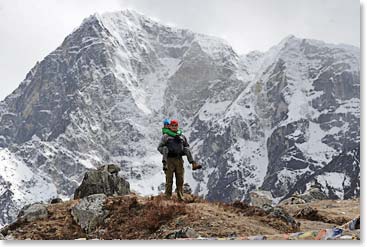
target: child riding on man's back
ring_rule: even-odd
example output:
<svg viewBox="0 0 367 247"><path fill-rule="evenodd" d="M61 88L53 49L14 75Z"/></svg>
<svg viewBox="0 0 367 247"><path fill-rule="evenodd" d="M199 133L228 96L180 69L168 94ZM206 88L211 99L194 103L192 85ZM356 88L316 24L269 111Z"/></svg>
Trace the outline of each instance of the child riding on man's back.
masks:
<svg viewBox="0 0 367 247"><path fill-rule="evenodd" d="M178 129L176 132L171 130L170 126L172 124L176 126L178 126L178 122L179 121L175 120L170 121L169 119L165 119L163 122L164 126L162 129L162 134L165 135L165 134L169 136L174 137L180 138L182 134L182 130ZM183 150L183 154L186 155L188 160L191 165L192 163L192 168L193 170L200 169L203 167L194 161L190 150L189 147L184 147ZM169 151L167 146L163 146L159 151L162 153L163 157L162 158L163 168L164 172L167 168L166 166L167 162L167 159Z"/></svg>

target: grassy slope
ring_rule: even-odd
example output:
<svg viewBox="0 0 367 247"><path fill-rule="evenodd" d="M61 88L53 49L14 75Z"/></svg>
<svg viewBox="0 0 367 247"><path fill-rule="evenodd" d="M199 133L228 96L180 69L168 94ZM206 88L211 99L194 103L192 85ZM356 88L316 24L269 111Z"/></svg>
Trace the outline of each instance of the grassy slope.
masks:
<svg viewBox="0 0 367 247"><path fill-rule="evenodd" d="M303 208L310 206L318 210L316 221L311 221L307 219L295 219L302 224L298 229L289 225L281 219L267 215L263 210L241 203L228 204L208 202L196 197L187 195L187 203L181 203L174 200L165 200L162 196L148 197L141 197L134 195L127 196L109 197L105 204L105 208L109 211L109 215L104 222L97 230L87 236L73 220L69 210L79 201L74 200L48 206L50 218L31 222L19 222L11 225L6 233L17 239L68 239L87 238L110 239L161 239L176 230L191 226L201 237L220 237L237 236L272 235L300 231L317 230L343 224L359 215L359 199L342 201L328 200L296 205L284 205L283 208L292 216ZM328 221L326 223L319 220Z"/></svg>

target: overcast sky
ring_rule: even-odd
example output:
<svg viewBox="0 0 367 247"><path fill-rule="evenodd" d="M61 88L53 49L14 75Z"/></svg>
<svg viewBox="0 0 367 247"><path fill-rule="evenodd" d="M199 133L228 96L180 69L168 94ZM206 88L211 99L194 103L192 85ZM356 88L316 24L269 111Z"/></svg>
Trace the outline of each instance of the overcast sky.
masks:
<svg viewBox="0 0 367 247"><path fill-rule="evenodd" d="M254 50L265 51L289 34L293 34L298 37L318 39L333 43L345 43L360 46L360 5L359 0L16 0L0 0L0 101L12 92L25 77L26 73L33 67L36 62L41 60L60 45L64 38L78 26L84 18L96 12L101 13L129 8L151 17L165 24L191 29L193 31L221 37L227 40L237 52L242 54Z"/></svg>

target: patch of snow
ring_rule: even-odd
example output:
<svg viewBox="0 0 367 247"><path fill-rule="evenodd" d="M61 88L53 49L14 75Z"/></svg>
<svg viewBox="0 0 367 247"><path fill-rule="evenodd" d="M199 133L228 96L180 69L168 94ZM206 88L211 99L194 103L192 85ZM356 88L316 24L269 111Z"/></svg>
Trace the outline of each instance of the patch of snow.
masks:
<svg viewBox="0 0 367 247"><path fill-rule="evenodd" d="M329 186L333 188L334 189L334 193L341 199L343 199L344 195L344 186L346 186L350 185L350 178L344 174L335 172L329 172L322 175L317 176L316 178L318 183L320 183L329 195L329 192L327 186Z"/></svg>
<svg viewBox="0 0 367 247"><path fill-rule="evenodd" d="M13 201L22 206L34 202L42 201L46 201L58 195L56 186L50 180L40 173L36 173L29 168L24 162L18 159L7 149L0 149L0 175L4 181L5 181L10 185L9 189L14 193L13 197Z"/></svg>
<svg viewBox="0 0 367 247"><path fill-rule="evenodd" d="M232 166L227 170L227 174L237 170L244 171L244 173L252 176L243 177L246 183L255 185L258 188L261 184L266 174L268 162L268 158L265 147L266 143L259 142L248 140L238 139L237 143L225 154L230 156L228 157L233 157L233 161L229 161L228 164Z"/></svg>
<svg viewBox="0 0 367 247"><path fill-rule="evenodd" d="M329 163L333 156L337 154L337 151L329 146L322 142L322 138L327 134L320 128L319 124L309 121L309 127L306 131L305 136L306 141L303 143L297 143L295 144L302 152L306 157L317 161L320 166L324 163L322 162Z"/></svg>
<svg viewBox="0 0 367 247"><path fill-rule="evenodd" d="M149 75L144 76L142 83L146 94L146 105L150 108L152 112L159 112L164 105L164 96L165 90L167 86L167 79L171 77L177 70L181 60L173 58L161 58L160 61L162 65L156 72L148 74Z"/></svg>
<svg viewBox="0 0 367 247"><path fill-rule="evenodd" d="M231 47L227 41L223 39L217 37L206 35L200 34L196 34L195 39L195 40L206 53L210 55L214 59L221 59L223 58L223 54L228 54L228 50L232 50Z"/></svg>
<svg viewBox="0 0 367 247"><path fill-rule="evenodd" d="M200 120L205 121L207 121L214 118L217 118L225 112L225 111L232 102L233 101L223 101L221 102L215 102L217 103L211 102L206 102L202 107L200 110L198 115Z"/></svg>
<svg viewBox="0 0 367 247"><path fill-rule="evenodd" d="M283 168L282 170L278 172L277 176L278 180L275 184L275 186L284 187L288 190L290 189L287 184L294 185L297 181L298 177L306 173L306 172L310 172L310 171L309 167L307 167L303 169L293 170L288 170L287 168Z"/></svg>
<svg viewBox="0 0 367 247"><path fill-rule="evenodd" d="M352 99L344 101L341 101L337 102L341 105L335 110L335 113L345 113L343 114L351 113L359 117L360 115L360 99L354 98L352 98Z"/></svg>
<svg viewBox="0 0 367 247"><path fill-rule="evenodd" d="M296 139L300 137L303 133L300 129L296 129L295 131L287 136L289 139Z"/></svg>

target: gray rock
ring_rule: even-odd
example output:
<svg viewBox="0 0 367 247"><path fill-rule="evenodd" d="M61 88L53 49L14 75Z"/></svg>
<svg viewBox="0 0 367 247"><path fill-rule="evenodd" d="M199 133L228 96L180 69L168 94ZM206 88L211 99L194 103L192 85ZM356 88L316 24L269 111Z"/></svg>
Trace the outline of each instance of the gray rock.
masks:
<svg viewBox="0 0 367 247"><path fill-rule="evenodd" d="M117 174L121 169L117 166L113 164L106 164L108 165L104 165L98 168L98 171L104 171L111 174Z"/></svg>
<svg viewBox="0 0 367 247"><path fill-rule="evenodd" d="M3 235L0 233L0 240L4 240L5 239Z"/></svg>
<svg viewBox="0 0 367 247"><path fill-rule="evenodd" d="M197 238L201 236L196 232L196 231L189 227L184 227L186 228L181 229L169 234L164 238L168 239L185 238Z"/></svg>
<svg viewBox="0 0 367 247"><path fill-rule="evenodd" d="M103 205L107 197L105 194L94 194L81 199L80 202L71 209L71 213L74 219L81 227L87 234L95 230L99 224L101 224L108 214L108 211L104 209Z"/></svg>
<svg viewBox="0 0 367 247"><path fill-rule="evenodd" d="M307 202L303 199L299 197L299 195L297 196L293 196L284 200L280 203L278 204L281 205L288 205L299 204L303 204Z"/></svg>
<svg viewBox="0 0 367 247"><path fill-rule="evenodd" d="M265 204L272 205L272 196L270 192L269 191L255 190L256 191L252 191L248 194L250 194L250 199L252 207L253 206L261 207Z"/></svg>
<svg viewBox="0 0 367 247"><path fill-rule="evenodd" d="M16 240L15 237L11 234L7 235L4 237L4 240Z"/></svg>
<svg viewBox="0 0 367 247"><path fill-rule="evenodd" d="M192 190L189 184L188 183L184 183L183 188L183 192L187 194L191 194L192 192ZM177 187L175 191L177 194ZM163 186L163 192L165 189L165 187L164 188ZM164 182L164 187L165 185L165 184Z"/></svg>
<svg viewBox="0 0 367 247"><path fill-rule="evenodd" d="M184 183L183 192L187 194L192 194L192 190L189 184L188 183Z"/></svg>
<svg viewBox="0 0 367 247"><path fill-rule="evenodd" d="M60 198L54 198L50 200L50 204L54 204L63 202L64 201Z"/></svg>
<svg viewBox="0 0 367 247"><path fill-rule="evenodd" d="M26 206L22 208L18 215L18 219L24 221L22 220L27 221L29 222L40 219L44 219L48 217L48 213L47 206L46 204L36 203L35 204L31 204Z"/></svg>
<svg viewBox="0 0 367 247"><path fill-rule="evenodd" d="M158 187L158 191L163 192L165 191L165 183L161 183Z"/></svg>
<svg viewBox="0 0 367 247"><path fill-rule="evenodd" d="M115 165L106 165L101 167L97 170L88 171L85 175L83 180L80 186L76 190L74 194L74 199L82 198L91 195L96 194L100 194L102 193L108 196L117 195L125 195L130 193L130 186L128 182L122 178L117 175L120 170L120 168Z"/></svg>
<svg viewBox="0 0 367 247"><path fill-rule="evenodd" d="M328 195L323 192L320 185L315 184L314 182L315 181L311 182L310 188L303 193L304 194L299 194L298 192L294 192L291 197L286 196L285 199L280 202L279 205L299 204L309 203L310 202L318 200L325 200L329 198ZM301 183L296 183L299 184L303 184Z"/></svg>
<svg viewBox="0 0 367 247"><path fill-rule="evenodd" d="M294 214L294 217L299 218L305 218L311 220L317 220L319 218L318 211L316 208L313 208L309 206L306 207L300 210Z"/></svg>
<svg viewBox="0 0 367 247"><path fill-rule="evenodd" d="M283 208L279 207L272 207L271 205L265 204L262 207L262 208L265 212L271 216L278 218L285 222L289 225L293 227L294 229L298 229L299 227L299 223L297 223L295 219L284 210Z"/></svg>
<svg viewBox="0 0 367 247"><path fill-rule="evenodd" d="M317 200L323 200L328 199L328 196L323 192L318 189L312 189L308 191L306 191L303 195L302 193L299 197L305 201L306 202L311 202Z"/></svg>

